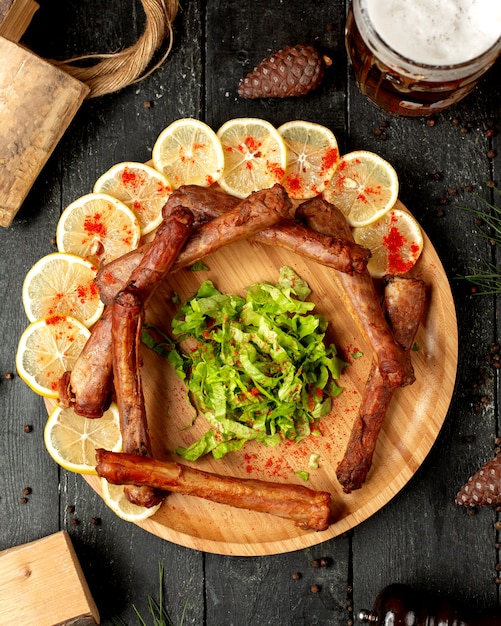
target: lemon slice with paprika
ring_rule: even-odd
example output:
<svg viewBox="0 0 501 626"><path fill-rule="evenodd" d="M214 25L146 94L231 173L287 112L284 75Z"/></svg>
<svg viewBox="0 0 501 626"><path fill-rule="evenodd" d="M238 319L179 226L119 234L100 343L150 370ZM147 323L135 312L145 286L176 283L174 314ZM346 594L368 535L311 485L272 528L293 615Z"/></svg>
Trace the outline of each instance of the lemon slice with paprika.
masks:
<svg viewBox="0 0 501 626"><path fill-rule="evenodd" d="M394 206L398 198L399 188L399 181L395 170L391 164L375 153L359 150L343 155L340 159L336 170L328 185L323 192L324 198L342 211L350 225L354 227L366 225L376 221Z"/></svg>
<svg viewBox="0 0 501 626"><path fill-rule="evenodd" d="M318 195L324 191L335 172L340 157L336 137L328 128L319 124L300 120L295 120L286 123L279 127L278 131L284 139L287 149L287 160L284 178L282 182L290 197L294 199L308 199Z"/></svg>
<svg viewBox="0 0 501 626"><path fill-rule="evenodd" d="M218 182L225 192L240 198L244 198L254 191L268 188L282 181L286 169L287 150L285 142L277 129L268 122L258 118L237 118L228 121L218 130L217 135L222 145L224 156L224 171Z"/></svg>
<svg viewBox="0 0 501 626"><path fill-rule="evenodd" d="M56 240L59 251L75 254L88 260L96 266L104 265L133 249L137 248L141 235L141 228L138 220L133 211L122 202L107 194L99 193L89 193L79 198L66 207L61 216L56 227Z"/></svg>
<svg viewBox="0 0 501 626"><path fill-rule="evenodd" d="M93 193L105 193L119 200L132 210L139 222L141 229L141 236L147 234L156 228L162 220L162 209L170 195L172 191L172 187L166 176L147 164L132 162L122 162L113 166L98 178L93 189Z"/></svg>
<svg viewBox="0 0 501 626"><path fill-rule="evenodd" d="M424 243L421 227L415 218L410 214L400 209L392 209L375 222L366 226L354 228L353 233L354 238L357 243L371 250L372 255L367 266L368 270L372 276L377 278L389 274L405 274L415 265L423 249Z"/></svg>

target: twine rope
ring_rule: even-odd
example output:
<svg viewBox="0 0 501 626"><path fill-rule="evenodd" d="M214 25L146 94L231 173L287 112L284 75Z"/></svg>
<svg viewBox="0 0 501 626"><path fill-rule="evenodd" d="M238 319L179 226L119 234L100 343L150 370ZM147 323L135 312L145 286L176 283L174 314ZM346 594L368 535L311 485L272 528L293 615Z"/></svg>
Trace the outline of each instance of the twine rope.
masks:
<svg viewBox="0 0 501 626"><path fill-rule="evenodd" d="M131 46L115 53L88 54L61 61L52 61L58 68L89 86L90 90L88 98L97 97L117 91L129 85L144 79L157 69L166 59L171 51L173 43L173 23L178 11L178 0L141 0L146 17L145 29L139 39ZM167 46L160 58L150 67L151 62L155 54L164 43L167 38ZM97 61L93 64L82 66L79 61Z"/></svg>

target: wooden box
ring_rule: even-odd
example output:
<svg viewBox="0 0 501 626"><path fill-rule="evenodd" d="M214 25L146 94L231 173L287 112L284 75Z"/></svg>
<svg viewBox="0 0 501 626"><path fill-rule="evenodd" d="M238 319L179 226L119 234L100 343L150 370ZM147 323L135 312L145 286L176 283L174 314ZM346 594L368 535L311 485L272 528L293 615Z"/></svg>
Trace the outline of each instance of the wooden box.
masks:
<svg viewBox="0 0 501 626"><path fill-rule="evenodd" d="M69 536L65 530L33 542L8 549L0 552L0 623L5 624L16 624L24 626L93 626L100 623L100 618Z"/></svg>
<svg viewBox="0 0 501 626"><path fill-rule="evenodd" d="M9 226L43 167L89 92L88 86L72 77L20 45L0 36L0 226Z"/></svg>

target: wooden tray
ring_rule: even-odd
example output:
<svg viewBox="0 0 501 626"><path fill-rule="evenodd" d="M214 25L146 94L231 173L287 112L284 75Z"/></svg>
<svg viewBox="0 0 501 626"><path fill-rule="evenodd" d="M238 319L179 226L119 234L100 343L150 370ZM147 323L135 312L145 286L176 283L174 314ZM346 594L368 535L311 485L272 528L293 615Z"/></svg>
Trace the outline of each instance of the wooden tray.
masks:
<svg viewBox="0 0 501 626"><path fill-rule="evenodd" d="M371 362L371 353L340 301L329 269L282 250L244 241L227 247L205 259L208 271L183 270L169 277L148 303L146 319L167 330L175 310L171 296L176 292L182 301L193 295L202 281L210 278L222 292L244 294L246 285L267 280L276 283L280 266L289 265L307 281L313 292L310 299L317 303L315 311L329 319L330 336L340 354L351 363L339 381L345 391L335 400L332 414L322 420L323 437L312 437L300 444L286 443L271 449L255 443L247 443L242 450L217 461L210 456L196 462L195 466L216 473L303 484L312 488L331 492L334 521L325 532L301 531L291 522L266 514L248 512L194 497L170 494L157 514L139 525L147 531L179 545L219 554L250 556L283 553L315 545L342 534L367 519L387 503L412 477L432 447L446 416L454 387L457 363L457 324L453 299L444 269L426 234L424 250L412 274L425 280L428 287L428 301L423 321L416 338L419 350L411 353L417 382L395 392L375 452L372 468L363 487L350 495L344 494L335 476L336 467L343 455ZM208 428L200 417L192 428L186 428L193 418L193 411L186 401L184 387L166 361L144 347L143 382L154 453L158 458L172 458L169 451L180 445L187 446ZM310 480L304 484L294 471L307 469L311 453L320 453L320 469L310 471ZM85 479L99 493L99 478L85 475ZM355 360L350 355L361 350L365 356Z"/></svg>

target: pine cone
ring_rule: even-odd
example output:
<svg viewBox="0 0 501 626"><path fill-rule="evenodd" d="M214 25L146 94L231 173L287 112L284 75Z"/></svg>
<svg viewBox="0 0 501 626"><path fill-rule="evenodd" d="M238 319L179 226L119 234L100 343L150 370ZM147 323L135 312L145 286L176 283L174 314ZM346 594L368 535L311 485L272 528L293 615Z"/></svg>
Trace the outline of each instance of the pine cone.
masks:
<svg viewBox="0 0 501 626"><path fill-rule="evenodd" d="M241 97L250 99L263 98L281 98L305 95L318 87L324 78L326 65L330 65L331 61L327 57L323 57L314 47L306 45L298 45L294 46L286 46L265 59L239 83L238 93Z"/></svg>
<svg viewBox="0 0 501 626"><path fill-rule="evenodd" d="M456 496L456 504L473 507L482 506L493 506L501 504L501 454L487 462L475 473L461 489Z"/></svg>

